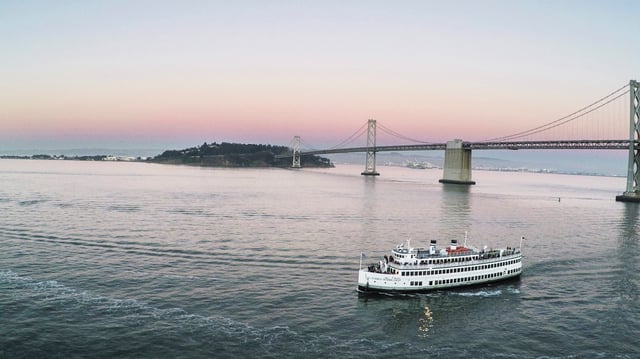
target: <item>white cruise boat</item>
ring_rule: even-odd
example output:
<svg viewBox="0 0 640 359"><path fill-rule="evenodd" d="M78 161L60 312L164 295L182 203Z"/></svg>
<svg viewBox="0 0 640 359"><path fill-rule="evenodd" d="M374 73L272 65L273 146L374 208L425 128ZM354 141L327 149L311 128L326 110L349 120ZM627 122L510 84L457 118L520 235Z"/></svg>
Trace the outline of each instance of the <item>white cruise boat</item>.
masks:
<svg viewBox="0 0 640 359"><path fill-rule="evenodd" d="M386 256L378 262L362 268L362 254L361 254L358 284L358 292L391 292L399 293L422 292L437 290L479 285L517 278L522 274L522 256L521 249L523 236L520 241L520 248L510 247L495 249L489 249L485 246L482 250L466 246L466 234L465 245L458 247L457 240L452 240L450 246L440 249L436 248L436 240L432 240L429 248L414 248L410 246L410 240L396 246L391 252L391 256Z"/></svg>

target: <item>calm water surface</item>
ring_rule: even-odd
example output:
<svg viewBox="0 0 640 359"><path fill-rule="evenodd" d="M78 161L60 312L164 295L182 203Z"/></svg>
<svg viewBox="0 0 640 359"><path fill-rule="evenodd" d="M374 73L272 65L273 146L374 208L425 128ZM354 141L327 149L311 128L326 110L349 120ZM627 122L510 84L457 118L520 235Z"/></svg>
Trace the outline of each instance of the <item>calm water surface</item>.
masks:
<svg viewBox="0 0 640 359"><path fill-rule="evenodd" d="M466 358L472 357L533 358L636 358L640 352L638 341L640 331L638 205L618 203L613 199L625 188L625 178L474 171L477 184L471 188L438 184L442 171L381 167L378 179L360 176L361 166L341 166L332 170L212 169L132 163L105 163L56 161L0 160L0 358L68 357L283 358L327 357ZM408 237L414 245L426 245L433 237L443 244L454 238L462 239L466 230L473 246L518 245L521 234L526 236L524 274L518 282L464 290L395 297L362 297L355 291L360 251L365 251L366 260L374 261Z"/></svg>

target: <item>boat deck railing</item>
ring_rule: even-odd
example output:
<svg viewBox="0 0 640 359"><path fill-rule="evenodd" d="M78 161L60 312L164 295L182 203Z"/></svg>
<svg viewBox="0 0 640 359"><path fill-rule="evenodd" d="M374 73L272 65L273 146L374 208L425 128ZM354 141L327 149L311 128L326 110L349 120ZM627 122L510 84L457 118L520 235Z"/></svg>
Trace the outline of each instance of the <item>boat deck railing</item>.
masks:
<svg viewBox="0 0 640 359"><path fill-rule="evenodd" d="M431 264L415 264L412 262L406 264L402 264L398 262L392 262L388 264L392 265L396 268L400 269L415 268L428 268L432 267L443 268L458 267L462 265L473 265L487 263L487 261L492 262L496 262L501 261L506 259L515 258L521 256L520 250L516 248L516 249L510 252L510 254L506 254L495 256L490 256L482 257L482 254L480 254L481 258L477 259L473 259L468 261L454 262Z"/></svg>

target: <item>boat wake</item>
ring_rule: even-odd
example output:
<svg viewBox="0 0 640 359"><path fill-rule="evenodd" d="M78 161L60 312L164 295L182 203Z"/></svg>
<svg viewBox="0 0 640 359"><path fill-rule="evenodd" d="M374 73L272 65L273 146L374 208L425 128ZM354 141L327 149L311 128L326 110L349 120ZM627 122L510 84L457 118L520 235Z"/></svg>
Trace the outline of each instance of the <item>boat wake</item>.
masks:
<svg viewBox="0 0 640 359"><path fill-rule="evenodd" d="M287 326L278 325L260 328L222 315L206 316L190 312L181 308L158 308L142 300L127 298L121 299L98 295L69 287L55 280L39 281L27 276L22 276L11 270L0 270L0 289L15 302L27 303L36 310L53 310L61 315L73 316L73 320L97 321L104 327L128 327L137 329L131 334L131 340L140 345L139 341L171 338L172 346L171 350L192 350L196 346L200 355L232 358L247 352L242 348L252 346L261 357L281 357L285 351L292 357L348 357L356 351L363 357L380 357L381 353L403 355L409 353L423 355L433 354L435 350L400 342L375 340L367 338L340 338L335 336L310 333L300 333ZM97 348L108 357L110 347ZM150 338L140 338L138 333L143 333ZM125 349L126 343L121 343L120 352Z"/></svg>

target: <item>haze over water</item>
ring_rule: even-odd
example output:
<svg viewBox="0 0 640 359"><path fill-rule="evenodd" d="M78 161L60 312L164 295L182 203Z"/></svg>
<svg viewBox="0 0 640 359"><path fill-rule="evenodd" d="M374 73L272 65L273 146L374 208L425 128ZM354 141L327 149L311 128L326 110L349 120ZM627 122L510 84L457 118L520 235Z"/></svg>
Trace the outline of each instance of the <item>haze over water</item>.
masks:
<svg viewBox="0 0 640 359"><path fill-rule="evenodd" d="M615 202L614 198L624 190L625 178L513 172L474 171L475 187L440 185L441 170L418 170L380 165L378 179L361 177L362 165L340 165L334 169L219 169L133 163L15 160L0 160L0 166L0 324L0 357L17 358L48 357L254 357L267 358L332 357L534 358L538 357L581 358L604 357L632 358L638 354L637 329L640 325L638 241L638 205ZM426 245L433 237L443 246L453 237L462 240L466 230L471 246L517 245L524 234L524 273L518 282L479 288L397 297L362 297L355 292L360 251L365 252L365 261L375 261L397 244L411 237L413 246Z"/></svg>

